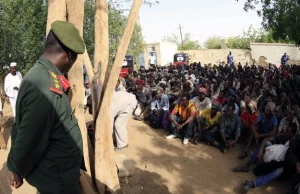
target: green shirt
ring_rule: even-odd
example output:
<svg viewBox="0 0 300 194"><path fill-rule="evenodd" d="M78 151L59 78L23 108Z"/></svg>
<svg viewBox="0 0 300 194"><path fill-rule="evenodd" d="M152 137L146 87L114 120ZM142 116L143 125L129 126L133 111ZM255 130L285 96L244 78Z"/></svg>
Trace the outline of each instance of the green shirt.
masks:
<svg viewBox="0 0 300 194"><path fill-rule="evenodd" d="M28 71L21 84L16 104L16 113L15 122L12 128L11 135L12 144L8 158L7 166L9 170L20 175L24 178L26 178L37 169L40 171L42 169L57 169L62 170L75 167L79 169L82 159L82 139L80 130L77 121L73 113L68 97L62 89L61 84L57 76L61 74L54 64L44 57L42 55L34 66Z"/></svg>

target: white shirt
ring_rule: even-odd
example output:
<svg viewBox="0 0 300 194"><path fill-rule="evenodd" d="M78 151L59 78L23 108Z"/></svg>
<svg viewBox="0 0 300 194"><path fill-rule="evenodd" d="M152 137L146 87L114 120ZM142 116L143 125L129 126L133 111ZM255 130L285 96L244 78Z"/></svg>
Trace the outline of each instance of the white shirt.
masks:
<svg viewBox="0 0 300 194"><path fill-rule="evenodd" d="M118 92L114 92L111 103L110 108L111 117L113 118L115 117L122 111L129 106L134 110L137 104L136 96L132 94L125 91L116 91Z"/></svg>
<svg viewBox="0 0 300 194"><path fill-rule="evenodd" d="M19 89L22 80L22 76L20 72L16 72L16 74L15 76L10 73L6 76L4 86L6 95L11 98L16 98L18 94L18 91L13 89L15 88L13 87L18 87Z"/></svg>
<svg viewBox="0 0 300 194"><path fill-rule="evenodd" d="M155 64L156 58L155 56L151 56L150 59L150 64Z"/></svg>
<svg viewBox="0 0 300 194"><path fill-rule="evenodd" d="M200 100L198 96L196 97L195 97L191 100L189 101L191 102L196 105L194 106L198 109L196 110L201 110L210 109L212 104L210 99L206 97L205 98L202 102Z"/></svg>

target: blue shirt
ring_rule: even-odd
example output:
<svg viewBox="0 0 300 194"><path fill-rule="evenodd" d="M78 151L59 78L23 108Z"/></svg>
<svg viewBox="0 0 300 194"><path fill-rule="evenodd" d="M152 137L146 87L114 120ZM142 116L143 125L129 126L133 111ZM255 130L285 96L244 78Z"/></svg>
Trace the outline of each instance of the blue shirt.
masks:
<svg viewBox="0 0 300 194"><path fill-rule="evenodd" d="M234 60L233 56L232 55L228 55L227 59L227 63L231 65L233 64Z"/></svg>
<svg viewBox="0 0 300 194"><path fill-rule="evenodd" d="M283 55L281 59L282 64L286 64L288 60L289 60L287 55Z"/></svg>
<svg viewBox="0 0 300 194"><path fill-rule="evenodd" d="M240 119L235 113L231 119L227 114L223 114L221 118L220 132L224 132L226 138L235 138L236 135L240 133L240 129L241 123Z"/></svg>
<svg viewBox="0 0 300 194"><path fill-rule="evenodd" d="M278 121L275 115L274 115L269 119L266 118L264 114L265 113L263 113L259 115L257 119L258 125L259 127L258 132L262 134L268 133L273 130L273 126L277 126L278 125Z"/></svg>
<svg viewBox="0 0 300 194"><path fill-rule="evenodd" d="M154 110L159 110L163 109L165 111L169 110L169 99L167 95L163 94L162 95L161 99L157 99L157 97L155 96L152 101L151 104L150 108L152 112Z"/></svg>

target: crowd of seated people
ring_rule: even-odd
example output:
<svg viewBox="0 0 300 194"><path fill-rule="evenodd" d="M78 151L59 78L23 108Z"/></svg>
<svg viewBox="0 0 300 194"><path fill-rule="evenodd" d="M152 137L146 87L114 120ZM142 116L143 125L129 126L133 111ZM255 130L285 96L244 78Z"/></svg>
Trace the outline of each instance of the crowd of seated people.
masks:
<svg viewBox="0 0 300 194"><path fill-rule="evenodd" d="M183 144L204 142L217 148L223 153L238 143L244 148L238 156L239 160L248 159L244 164L233 168L233 172L248 172L253 163L257 165L254 171L259 178L252 181L244 181L244 192L247 193L250 188L260 187L275 179L297 177L299 183L300 163L300 140L299 136L300 98L300 67L293 65L283 65L279 68L273 65L266 67L245 64L245 65L230 66L222 64L218 65L203 65L199 62L186 66L178 66L158 67L147 69L143 67L136 71L130 70L124 82L124 89L136 95L138 104L133 114L135 119L139 121L149 121L150 126L155 129L162 128L170 134L164 138L168 140L175 138L183 138ZM239 141L242 137L243 141Z"/></svg>

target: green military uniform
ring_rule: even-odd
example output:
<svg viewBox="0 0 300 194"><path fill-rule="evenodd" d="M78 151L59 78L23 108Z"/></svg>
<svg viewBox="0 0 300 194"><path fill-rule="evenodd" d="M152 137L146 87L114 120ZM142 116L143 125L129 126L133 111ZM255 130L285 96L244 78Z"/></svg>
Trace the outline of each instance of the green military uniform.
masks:
<svg viewBox="0 0 300 194"><path fill-rule="evenodd" d="M15 124L13 125L11 134L12 146L8 158L7 165L10 171L18 174L27 180L29 184L37 188L41 194L77 194L81 193L79 183L80 171L80 167L82 163L82 139L80 130L76 119L71 108L70 103L61 83L62 75L55 65L51 63L48 59L42 56L28 72L24 78L21 84L16 105L16 111Z"/></svg>

